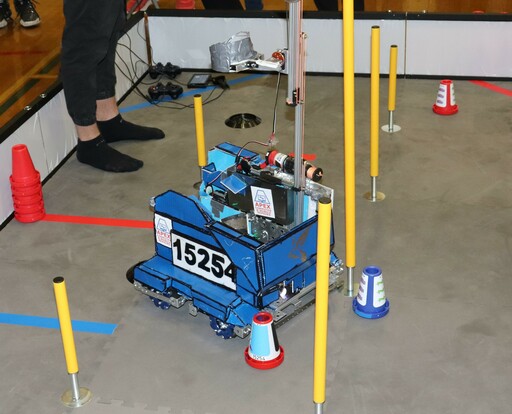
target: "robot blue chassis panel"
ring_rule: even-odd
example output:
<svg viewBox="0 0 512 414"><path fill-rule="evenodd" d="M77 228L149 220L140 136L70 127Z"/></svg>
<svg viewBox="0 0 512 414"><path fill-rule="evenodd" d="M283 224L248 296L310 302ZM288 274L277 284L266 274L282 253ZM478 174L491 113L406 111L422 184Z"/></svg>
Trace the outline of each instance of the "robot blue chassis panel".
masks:
<svg viewBox="0 0 512 414"><path fill-rule="evenodd" d="M253 165L261 165L259 155L224 142L209 152L209 165L203 169L203 180L198 198L170 190L153 198L156 251L154 257L134 266L131 280L136 288L150 297L156 305L164 309L183 306L188 301L190 313L195 316L199 310L210 317L210 324L217 334L226 338L235 336L244 337L249 333L253 316L261 310L271 311L276 321L288 319L305 305L312 302L316 276L316 255L318 222L316 213L294 227L275 224L272 219L253 216L253 211L245 212L213 200L212 193L229 192L226 185L237 171L234 167L241 155ZM341 262L332 252L330 281L332 287L341 287ZM253 220L264 220L273 229L279 229L271 236L255 228ZM251 197L251 184L237 192ZM242 231L238 226L232 227L233 218L247 225ZM334 245L334 232L331 227L331 250ZM245 177L238 174L236 182L243 182ZM281 183L276 187L287 187ZM307 202L314 203L309 196ZM274 191L270 185L269 194Z"/></svg>

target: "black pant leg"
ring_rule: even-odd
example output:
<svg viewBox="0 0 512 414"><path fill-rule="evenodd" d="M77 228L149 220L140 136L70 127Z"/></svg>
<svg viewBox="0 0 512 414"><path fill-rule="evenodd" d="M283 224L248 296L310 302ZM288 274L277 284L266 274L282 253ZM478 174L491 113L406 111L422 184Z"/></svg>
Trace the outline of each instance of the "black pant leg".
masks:
<svg viewBox="0 0 512 414"><path fill-rule="evenodd" d="M318 10L327 11L337 11L338 9L338 1L336 0L314 0L316 6L317 6ZM364 11L364 0L354 0L354 11Z"/></svg>
<svg viewBox="0 0 512 414"><path fill-rule="evenodd" d="M314 0L316 6L319 11L338 11L338 1L336 0Z"/></svg>
<svg viewBox="0 0 512 414"><path fill-rule="evenodd" d="M100 77L101 86L104 92L107 88L113 97L115 85L115 74L113 64L115 56L115 48L112 47L114 40L117 42L120 6L124 9L124 0L64 0L64 7L65 25L62 40L61 65L61 75L68 112L76 125L86 126L94 124L96 120L96 100L98 96L98 69L111 72L104 76L103 71Z"/></svg>
<svg viewBox="0 0 512 414"><path fill-rule="evenodd" d="M108 49L105 58L99 62L97 69L97 99L105 99L115 96L115 91L116 77L115 68L116 50L119 39L125 34L126 20L126 8L124 0L116 0L117 5L117 19L114 24L111 36L109 40ZM111 12L115 15L116 11L114 8Z"/></svg>
<svg viewBox="0 0 512 414"><path fill-rule="evenodd" d="M243 6L242 5L239 0L202 0L203 6L207 9L231 10L244 10Z"/></svg>

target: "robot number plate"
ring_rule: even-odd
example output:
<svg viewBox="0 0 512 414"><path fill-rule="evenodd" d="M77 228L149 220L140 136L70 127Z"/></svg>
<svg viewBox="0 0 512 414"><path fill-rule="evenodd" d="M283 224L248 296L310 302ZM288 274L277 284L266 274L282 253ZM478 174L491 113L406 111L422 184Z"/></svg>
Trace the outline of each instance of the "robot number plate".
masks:
<svg viewBox="0 0 512 414"><path fill-rule="evenodd" d="M173 232L171 235L172 239L172 244L173 264L189 272L200 276L213 282L232 290L236 290L236 285L234 279L234 268L232 263L228 256L197 242L177 234Z"/></svg>

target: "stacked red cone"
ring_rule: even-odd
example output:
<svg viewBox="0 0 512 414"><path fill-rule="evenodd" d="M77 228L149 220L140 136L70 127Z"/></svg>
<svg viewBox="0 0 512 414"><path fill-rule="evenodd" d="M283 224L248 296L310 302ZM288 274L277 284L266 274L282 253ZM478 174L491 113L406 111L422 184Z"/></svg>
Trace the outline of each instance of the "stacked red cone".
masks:
<svg viewBox="0 0 512 414"><path fill-rule="evenodd" d="M21 144L12 146L12 174L10 178L15 218L19 221L25 223L35 222L44 218L45 212L40 175L34 166L26 145Z"/></svg>

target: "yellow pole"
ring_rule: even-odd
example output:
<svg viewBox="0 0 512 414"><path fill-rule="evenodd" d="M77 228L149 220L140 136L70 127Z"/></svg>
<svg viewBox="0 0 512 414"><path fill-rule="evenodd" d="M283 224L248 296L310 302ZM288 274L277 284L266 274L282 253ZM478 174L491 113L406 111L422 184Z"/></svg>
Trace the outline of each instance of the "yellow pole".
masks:
<svg viewBox="0 0 512 414"><path fill-rule="evenodd" d="M379 92L380 70L380 26L373 26L371 32L371 101L370 108L371 106L370 149L370 177L378 177L379 173Z"/></svg>
<svg viewBox="0 0 512 414"><path fill-rule="evenodd" d="M397 132L401 130L400 126L394 124L394 112L396 104L396 91L397 69L397 65L398 49L397 45L392 45L390 49L389 81L388 96L388 106L389 116L387 125L382 126L382 130L388 133L392 133Z"/></svg>
<svg viewBox="0 0 512 414"><path fill-rule="evenodd" d="M355 194L355 99L354 76L354 8L353 0L343 0L343 46L344 54L343 58L344 66L344 100L345 166L345 216L346 238L347 296L353 296L353 273L356 263Z"/></svg>
<svg viewBox="0 0 512 414"><path fill-rule="evenodd" d="M198 165L200 168L206 166L207 162L205 142L204 127L203 112L202 101L202 97L199 93L194 96L194 109L195 115L196 135L198 158Z"/></svg>
<svg viewBox="0 0 512 414"><path fill-rule="evenodd" d="M317 247L316 280L315 328L314 355L314 402L317 406L325 402L326 368L327 340L328 306L329 278L330 265L331 213L331 199L324 197L318 201L318 224Z"/></svg>
<svg viewBox="0 0 512 414"><path fill-rule="evenodd" d="M390 60L389 79L388 102L388 111L395 111L396 101L396 90L397 68L397 56L398 50L397 45L392 45L390 48Z"/></svg>
<svg viewBox="0 0 512 414"><path fill-rule="evenodd" d="M64 351L68 373L71 379L72 388L64 393L61 398L62 403L68 407L75 408L83 406L91 400L92 394L89 389L79 386L78 375L79 370L72 328L65 282L63 277L57 277L53 279L56 302Z"/></svg>
<svg viewBox="0 0 512 414"><path fill-rule="evenodd" d="M68 374L76 374L79 370L73 334L66 289L64 278L60 277L53 278L54 289L62 339Z"/></svg>

